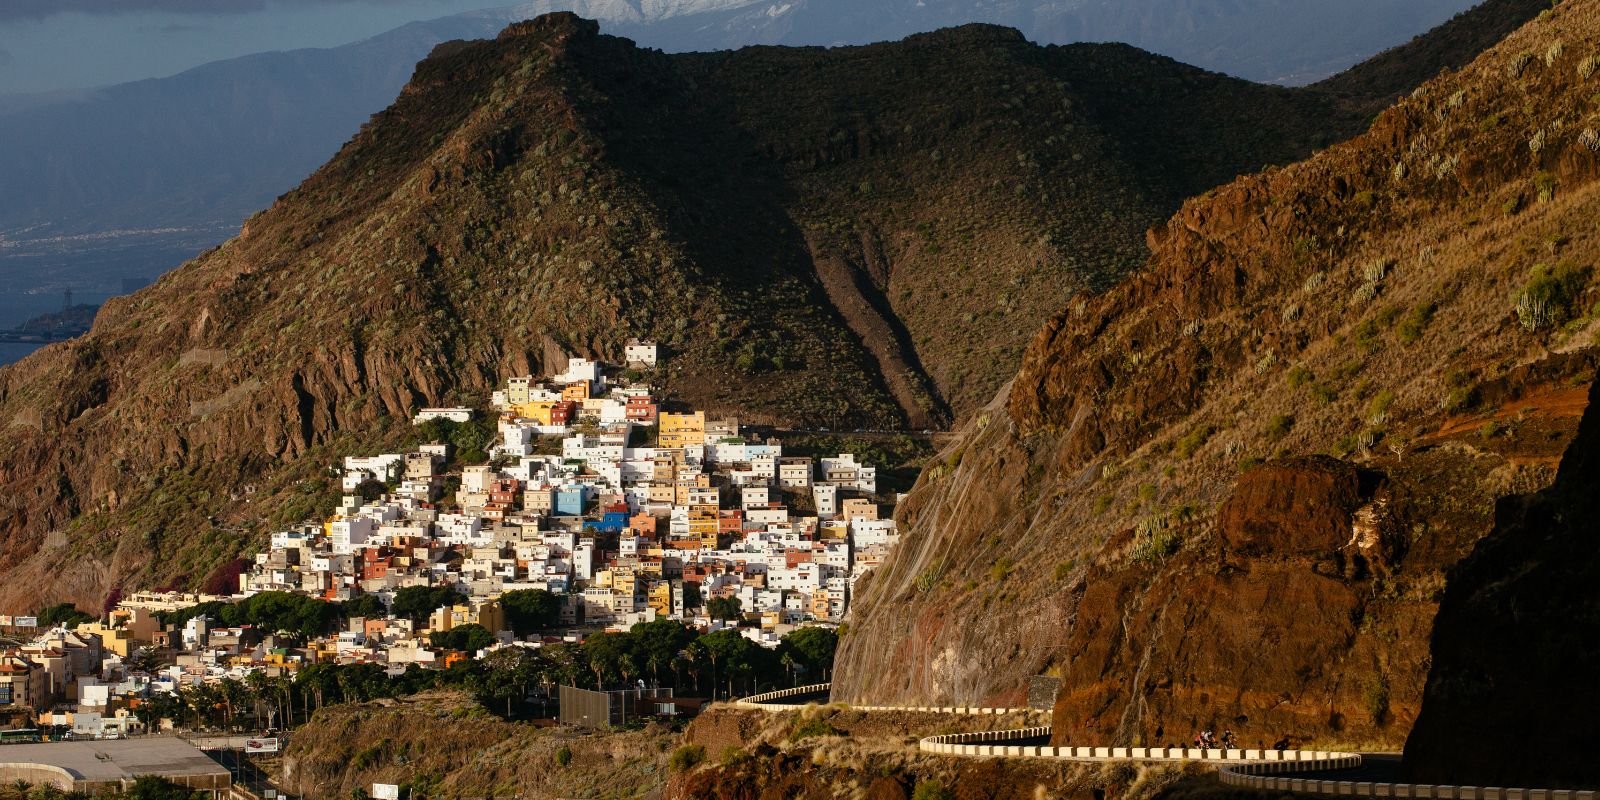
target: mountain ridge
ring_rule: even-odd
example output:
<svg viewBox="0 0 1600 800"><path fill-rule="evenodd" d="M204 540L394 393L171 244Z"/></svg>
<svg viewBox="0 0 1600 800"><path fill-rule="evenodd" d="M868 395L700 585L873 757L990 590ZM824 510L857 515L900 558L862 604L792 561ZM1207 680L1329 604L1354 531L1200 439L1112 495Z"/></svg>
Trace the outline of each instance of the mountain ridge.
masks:
<svg viewBox="0 0 1600 800"><path fill-rule="evenodd" d="M0 204L0 232L47 224L54 234L233 223L265 205L332 154L368 116L392 99L416 62L440 41L489 37L518 16L571 6L608 19L607 31L676 52L754 44L853 44L902 38L916 31L973 21L1025 26L1038 42L1122 38L1179 56L1199 54L1174 48L1183 36L1151 41L1133 34L1151 28L1149 24L1128 25L1108 19L1106 32L1093 33L1089 27L1051 28L1048 21L1073 12L1048 2L1031 12L966 7L963 3L846 5L766 0L732 0L644 6L616 0L528 3L421 22L342 47L253 55L198 67L172 77L72 93L70 103L35 98L0 114L17 158L0 161L0 181L35 187L33 192L9 194ZM851 18L847 37L782 26L799 17L830 22ZM1463 0L1429 0L1440 8L1400 27L1415 31ZM1272 8L1234 14L1250 25L1275 18ZM1191 9L1193 14L1210 19L1218 10ZM161 168L146 171L128 166L153 164ZM1380 37L1366 50L1375 50L1388 40ZM1408 7L1390 13L1417 13Z"/></svg>

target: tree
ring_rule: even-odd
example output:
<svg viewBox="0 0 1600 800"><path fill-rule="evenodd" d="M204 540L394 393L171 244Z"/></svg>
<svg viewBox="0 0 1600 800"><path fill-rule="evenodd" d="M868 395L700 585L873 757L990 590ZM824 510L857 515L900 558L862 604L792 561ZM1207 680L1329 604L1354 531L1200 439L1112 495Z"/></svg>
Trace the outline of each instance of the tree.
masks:
<svg viewBox="0 0 1600 800"><path fill-rule="evenodd" d="M481 703L485 700L503 701L507 719L513 715L513 702L522 702L527 697L529 689L540 682L546 666L538 652L532 648L519 646L510 646L500 648L488 654L480 663L481 668L479 685L476 690Z"/></svg>
<svg viewBox="0 0 1600 800"><path fill-rule="evenodd" d="M709 615L716 619L729 620L739 619L742 615L742 604L738 597L715 597L706 602L705 607Z"/></svg>
<svg viewBox="0 0 1600 800"><path fill-rule="evenodd" d="M590 636L583 641L583 650L588 660L589 667L596 679L596 690L602 689L606 679L620 678L625 681L637 668L637 642L631 634L602 632Z"/></svg>
<svg viewBox="0 0 1600 800"><path fill-rule="evenodd" d="M695 643L712 663L714 682L719 666L727 685L729 697L733 695L736 681L752 679L761 674L769 674L776 670L776 656L735 631L724 629L700 637Z"/></svg>
<svg viewBox="0 0 1600 800"><path fill-rule="evenodd" d="M660 619L652 622L635 624L630 631L636 639L643 667L649 670L656 683L660 683L659 671L663 668L676 669L679 665L679 656L697 637L693 630L674 620Z"/></svg>
<svg viewBox="0 0 1600 800"><path fill-rule="evenodd" d="M53 628L58 626L73 628L80 624L96 621L95 617L79 610L71 603L62 603L42 609L36 613L38 625L42 628Z"/></svg>
<svg viewBox="0 0 1600 800"><path fill-rule="evenodd" d="M363 594L344 604L343 615L347 618L355 617L368 618L382 618L387 616L388 612L381 600L376 595L368 594Z"/></svg>
<svg viewBox="0 0 1600 800"><path fill-rule="evenodd" d="M790 658L799 670L806 675L824 677L831 670L838 642L837 632L833 629L817 626L810 626L797 629L784 636L777 649L781 656Z"/></svg>
<svg viewBox="0 0 1600 800"><path fill-rule="evenodd" d="M429 635L430 644L436 647L469 653L473 653L491 646L497 641L495 635L479 624L469 623L452 628L447 631L436 631Z"/></svg>
<svg viewBox="0 0 1600 800"><path fill-rule="evenodd" d="M522 637L553 627L559 620L560 600L554 593L541 589L507 591L500 598L500 604L505 613L508 624L517 637Z"/></svg>
<svg viewBox="0 0 1600 800"><path fill-rule="evenodd" d="M122 796L128 800L199 800L204 797L205 793L187 788L161 777L152 775L142 775L136 777L133 784Z"/></svg>
<svg viewBox="0 0 1600 800"><path fill-rule="evenodd" d="M427 421L415 428L420 441L448 443L452 445L454 458L463 463L479 463L488 459L487 453L498 433L495 421L482 414L475 413L473 419L465 423L459 423L449 419L438 418Z"/></svg>
<svg viewBox="0 0 1600 800"><path fill-rule="evenodd" d="M449 587L412 586L402 588L395 593L390 606L392 616L409 619L414 623L421 623L438 608L458 604L466 599L462 594Z"/></svg>
<svg viewBox="0 0 1600 800"><path fill-rule="evenodd" d="M561 642L542 647L541 651L546 661L542 682L546 689L555 685L577 686L578 680L588 668L583 650L577 645L565 642Z"/></svg>

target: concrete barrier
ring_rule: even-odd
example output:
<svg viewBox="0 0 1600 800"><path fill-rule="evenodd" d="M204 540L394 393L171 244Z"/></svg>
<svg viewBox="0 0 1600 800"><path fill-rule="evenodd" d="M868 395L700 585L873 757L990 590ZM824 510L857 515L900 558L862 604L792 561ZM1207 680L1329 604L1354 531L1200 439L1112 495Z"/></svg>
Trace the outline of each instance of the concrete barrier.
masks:
<svg viewBox="0 0 1600 800"><path fill-rule="evenodd" d="M921 752L958 757L1045 758L1081 762L1138 761L1191 761L1217 764L1222 784L1264 790L1347 797L1404 798L1408 800L1600 800L1594 791L1485 787L1295 778L1294 773L1317 772L1360 768L1362 761L1360 754L1327 751L1057 746L1003 744L1053 735L1053 727L1046 725L1009 730L930 736L918 742ZM734 702L737 707L776 711L799 709L816 703L783 703L787 698L828 692L832 684L818 684L751 696ZM918 712L976 716L1014 714L1047 715L1047 710L986 707L933 707L849 706L853 710L872 712Z"/></svg>

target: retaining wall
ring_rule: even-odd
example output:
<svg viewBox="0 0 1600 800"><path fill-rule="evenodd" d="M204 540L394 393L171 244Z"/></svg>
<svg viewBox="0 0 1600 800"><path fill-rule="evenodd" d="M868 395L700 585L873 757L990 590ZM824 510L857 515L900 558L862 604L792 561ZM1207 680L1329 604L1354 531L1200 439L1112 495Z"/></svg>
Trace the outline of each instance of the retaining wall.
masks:
<svg viewBox="0 0 1600 800"><path fill-rule="evenodd" d="M1398 783L1299 778L1274 773L1285 771L1282 764L1249 763L1226 766L1219 771L1222 782L1229 785L1264 790L1298 792L1337 796L1384 798L1414 798L1432 800L1596 800L1596 792L1589 790L1557 790Z"/></svg>

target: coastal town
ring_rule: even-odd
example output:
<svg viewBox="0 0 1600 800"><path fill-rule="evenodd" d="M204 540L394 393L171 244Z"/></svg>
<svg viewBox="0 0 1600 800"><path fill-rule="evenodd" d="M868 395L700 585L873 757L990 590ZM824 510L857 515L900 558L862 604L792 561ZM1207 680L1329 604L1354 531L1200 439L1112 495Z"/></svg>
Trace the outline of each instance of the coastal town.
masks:
<svg viewBox="0 0 1600 800"><path fill-rule="evenodd" d="M0 618L0 727L17 739L48 730L86 738L115 738L175 727L171 699L184 689L292 677L311 665L366 665L391 677L441 669L506 648L576 647L597 633L627 631L664 620L693 635L731 634L769 652L803 628L835 629L848 611L853 584L882 561L898 540L890 494L879 493L877 467L849 452L814 456L786 454L781 441L752 434L737 421L666 403L646 381L662 359L655 342L631 341L623 365L572 357L559 375L511 377L484 408L422 408L413 419L418 445L404 451L345 457L338 472L341 500L329 516L272 533L267 549L239 562L232 594L130 593L99 619L75 611Z"/></svg>

